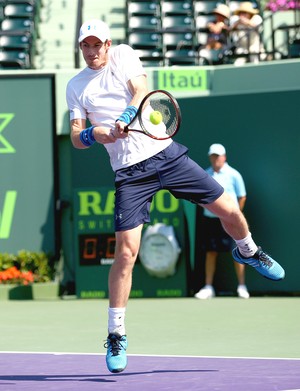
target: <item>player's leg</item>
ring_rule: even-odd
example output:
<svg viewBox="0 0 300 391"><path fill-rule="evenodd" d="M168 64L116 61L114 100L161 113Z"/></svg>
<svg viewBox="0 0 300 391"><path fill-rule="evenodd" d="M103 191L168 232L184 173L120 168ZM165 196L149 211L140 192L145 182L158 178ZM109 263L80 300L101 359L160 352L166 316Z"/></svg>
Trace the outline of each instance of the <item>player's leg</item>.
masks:
<svg viewBox="0 0 300 391"><path fill-rule="evenodd" d="M149 212L152 198L160 186L159 180L154 181L155 171L148 166L146 161L124 169L120 170L116 173L115 221L116 240L115 255L115 260L111 267L109 277L109 283L108 336L106 344L107 352L106 360L108 369L112 372L120 372L124 370L127 364L126 350L127 348L127 340L125 326L125 312L131 288L132 280L132 272L137 256L140 244L141 234L143 224L150 221ZM152 181L149 184L148 177L150 176Z"/></svg>
<svg viewBox="0 0 300 391"><path fill-rule="evenodd" d="M225 192L218 198L218 199L211 203L206 205L201 205L220 218L222 224L226 232L235 240L241 240L247 236L249 232L248 224L243 214L230 196ZM257 251L257 247L254 242L250 242L248 246L251 246L248 251L253 254ZM245 251L247 251L247 246L245 246Z"/></svg>
<svg viewBox="0 0 300 391"><path fill-rule="evenodd" d="M116 232L116 237L115 260L111 267L109 275L109 283L108 336L105 346L107 347L106 363L108 368L111 372L116 373L123 371L127 365L127 358L126 354L127 344L127 340L125 326L125 313L132 283L132 272L137 256L141 238L142 224L134 229Z"/></svg>
<svg viewBox="0 0 300 391"><path fill-rule="evenodd" d="M126 307L131 288L132 278L132 272L138 253L143 225L142 224L137 227L130 230L116 232L116 237L115 260L111 267L109 275L109 304L111 308L120 307Z"/></svg>
<svg viewBox="0 0 300 391"><path fill-rule="evenodd" d="M285 273L282 267L259 247L255 244L249 231L247 222L243 214L230 196L224 192L224 189L195 162L183 153L180 157L176 159L176 166L171 158L169 166L166 164L160 172L160 178L163 184L164 188L168 189L177 198L182 198L191 201L208 209L220 219L224 229L235 241L237 246L232 253L235 260L240 263L250 265L265 277L274 280L280 280L284 278ZM180 148L179 144L173 143L175 148Z"/></svg>
<svg viewBox="0 0 300 391"><path fill-rule="evenodd" d="M284 269L273 259L255 244L249 231L248 224L243 214L228 194L223 193L218 199L211 203L203 206L219 217L225 230L236 242L237 246L232 253L235 260L236 261L242 264L247 264L253 267L261 274L265 277L272 280L280 280L284 278L285 274Z"/></svg>

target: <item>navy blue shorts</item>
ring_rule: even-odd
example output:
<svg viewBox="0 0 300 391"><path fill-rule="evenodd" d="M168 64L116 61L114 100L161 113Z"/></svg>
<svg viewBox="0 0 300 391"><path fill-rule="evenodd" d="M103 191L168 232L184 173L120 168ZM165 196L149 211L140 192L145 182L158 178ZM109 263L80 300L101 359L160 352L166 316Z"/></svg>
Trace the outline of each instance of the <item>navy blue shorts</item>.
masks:
<svg viewBox="0 0 300 391"><path fill-rule="evenodd" d="M188 149L184 146L173 141L166 149L150 158L126 168L117 170L115 174L116 197L115 202L115 231L122 231L134 228L141 224L150 222L150 207L153 196L160 190L164 189L170 191L172 195L179 199L184 199L197 204L209 204L216 200L224 191L223 187L220 185L195 162L187 156Z"/></svg>
<svg viewBox="0 0 300 391"><path fill-rule="evenodd" d="M233 239L227 234L222 225L219 218L212 218L204 216L202 221L201 219L201 227L200 225L201 234L203 237L203 246L205 251L215 251L219 253L222 252L231 252L236 245Z"/></svg>

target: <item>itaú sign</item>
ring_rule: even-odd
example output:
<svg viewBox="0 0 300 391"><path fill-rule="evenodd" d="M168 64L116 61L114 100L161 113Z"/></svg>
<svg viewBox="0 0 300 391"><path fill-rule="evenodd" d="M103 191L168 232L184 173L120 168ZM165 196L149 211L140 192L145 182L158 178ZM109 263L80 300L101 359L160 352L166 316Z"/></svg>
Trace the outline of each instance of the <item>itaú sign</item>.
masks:
<svg viewBox="0 0 300 391"><path fill-rule="evenodd" d="M192 68L194 69L184 69L162 69L158 70L156 75L154 75L154 82L158 89L162 89L169 90L176 92L201 92L209 90L208 81L208 73L206 69Z"/></svg>

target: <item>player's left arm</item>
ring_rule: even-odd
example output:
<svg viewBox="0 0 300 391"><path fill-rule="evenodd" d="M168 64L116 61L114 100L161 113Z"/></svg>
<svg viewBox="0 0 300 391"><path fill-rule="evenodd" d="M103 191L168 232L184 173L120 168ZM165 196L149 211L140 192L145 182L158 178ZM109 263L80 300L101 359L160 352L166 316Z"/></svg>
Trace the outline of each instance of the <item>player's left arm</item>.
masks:
<svg viewBox="0 0 300 391"><path fill-rule="evenodd" d="M149 92L147 84L147 80L146 75L140 75L130 79L127 83L130 91L132 95L132 98L128 106L128 107L132 106L138 109L138 108L141 103L143 99L147 94ZM116 132L121 134L124 132L124 128L129 124L121 120L120 120L116 122L115 129ZM126 134L126 138L128 136L127 132Z"/></svg>
<svg viewBox="0 0 300 391"><path fill-rule="evenodd" d="M146 75L140 75L129 80L128 83L128 87L133 96L130 105L133 105L138 108L141 102L148 92L147 80Z"/></svg>

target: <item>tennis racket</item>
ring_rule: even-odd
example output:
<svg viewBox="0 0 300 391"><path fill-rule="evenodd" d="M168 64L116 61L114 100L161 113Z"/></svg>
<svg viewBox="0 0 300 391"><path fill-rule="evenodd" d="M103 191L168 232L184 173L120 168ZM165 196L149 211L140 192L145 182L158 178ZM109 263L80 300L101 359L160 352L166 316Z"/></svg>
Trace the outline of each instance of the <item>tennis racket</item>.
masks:
<svg viewBox="0 0 300 391"><path fill-rule="evenodd" d="M142 101L135 116L129 124L125 128L125 132L134 131L142 133L154 139L163 140L173 137L179 130L181 122L181 112L177 101L170 93L164 90L154 90L146 95ZM135 127L138 123L141 129Z"/></svg>

